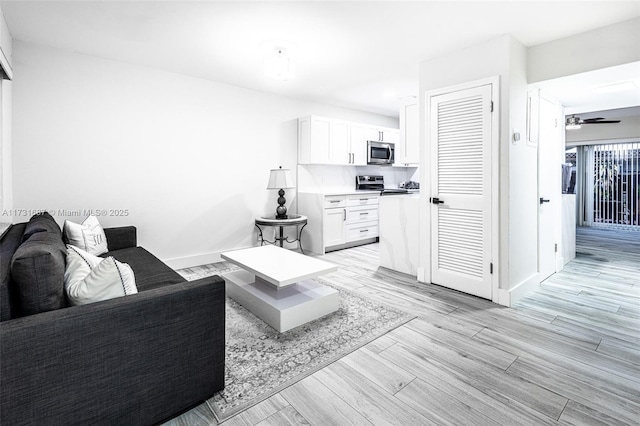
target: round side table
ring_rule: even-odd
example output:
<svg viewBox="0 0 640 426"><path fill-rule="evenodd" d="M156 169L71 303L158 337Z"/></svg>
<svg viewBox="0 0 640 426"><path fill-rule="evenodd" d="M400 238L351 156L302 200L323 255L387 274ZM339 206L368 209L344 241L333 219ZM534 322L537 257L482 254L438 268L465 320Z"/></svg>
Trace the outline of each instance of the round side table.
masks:
<svg viewBox="0 0 640 426"><path fill-rule="evenodd" d="M259 238L261 242L261 247L265 243L273 244L275 245L279 243L279 247L283 247L284 242L292 243L297 241L301 253L305 254L301 242L301 238L302 232L307 223L307 217L302 215L289 214L287 219L276 219L274 214L274 216L255 218L255 225L259 232ZM274 241L271 241L264 239L262 228L259 226L275 226L279 227L279 236L276 236ZM289 240L288 237L284 237L283 232L284 227L289 226L297 226L302 225L302 227L297 230L297 238L293 240Z"/></svg>

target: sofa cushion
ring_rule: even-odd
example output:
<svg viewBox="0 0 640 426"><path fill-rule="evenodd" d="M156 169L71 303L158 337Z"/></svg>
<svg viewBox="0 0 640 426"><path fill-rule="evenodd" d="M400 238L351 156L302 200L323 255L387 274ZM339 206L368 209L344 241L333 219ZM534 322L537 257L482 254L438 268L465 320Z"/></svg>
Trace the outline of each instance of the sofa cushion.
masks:
<svg viewBox="0 0 640 426"><path fill-rule="evenodd" d="M95 255L100 255L108 251L106 235L96 216L90 215L80 225L65 219L64 226L64 241L69 244L73 245Z"/></svg>
<svg viewBox="0 0 640 426"><path fill-rule="evenodd" d="M92 255L72 245L67 245L67 263L65 275L65 289L70 305L81 305L137 293L134 274L130 266L120 262L111 257L103 258Z"/></svg>
<svg viewBox="0 0 640 426"><path fill-rule="evenodd" d="M44 212L39 214L32 216L25 228L22 240L23 242L28 240L30 236L36 233L41 232L51 232L61 236L61 232L60 228L53 217L47 212Z"/></svg>
<svg viewBox="0 0 640 426"><path fill-rule="evenodd" d="M61 308L66 306L64 291L64 276L66 261L66 250L60 236L54 232L38 232L31 235L28 240L21 244L12 256L11 265L12 292L15 296L12 317L24 316Z"/></svg>
<svg viewBox="0 0 640 426"><path fill-rule="evenodd" d="M112 251L101 256L103 257L112 256L119 261L130 265L134 272L137 288L139 292L169 285L187 281L181 276L148 251L141 247L135 247Z"/></svg>
<svg viewBox="0 0 640 426"><path fill-rule="evenodd" d="M12 225L4 234L0 242L0 321L4 321L13 318L12 309L11 277L10 270L11 260L15 251L21 244L26 224L22 223L20 224Z"/></svg>

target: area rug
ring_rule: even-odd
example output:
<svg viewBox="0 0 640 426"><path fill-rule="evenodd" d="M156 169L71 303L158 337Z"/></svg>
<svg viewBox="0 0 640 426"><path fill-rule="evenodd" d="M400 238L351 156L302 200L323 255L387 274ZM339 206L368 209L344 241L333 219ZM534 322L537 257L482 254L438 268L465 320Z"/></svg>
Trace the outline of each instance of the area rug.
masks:
<svg viewBox="0 0 640 426"><path fill-rule="evenodd" d="M324 317L283 333L279 333L228 297L226 303L226 344L225 389L206 401L220 422L245 410L331 363L414 318L415 316L333 285L325 279L316 280L334 288L340 292L339 310Z"/></svg>

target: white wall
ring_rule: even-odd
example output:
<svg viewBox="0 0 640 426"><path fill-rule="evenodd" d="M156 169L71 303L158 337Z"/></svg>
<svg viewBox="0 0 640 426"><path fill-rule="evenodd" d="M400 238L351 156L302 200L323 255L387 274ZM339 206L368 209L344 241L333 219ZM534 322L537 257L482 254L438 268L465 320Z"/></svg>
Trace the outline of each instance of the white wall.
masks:
<svg viewBox="0 0 640 426"><path fill-rule="evenodd" d="M0 222L5 223L10 223L13 218L12 210L13 208L13 191L12 168L11 160L12 156L12 82L8 80L0 80ZM0 8L0 57L3 67L11 67L12 63L12 39Z"/></svg>
<svg viewBox="0 0 640 426"><path fill-rule="evenodd" d="M533 83L594 70L640 61L640 17L601 28L528 48L528 69L527 74L529 83Z"/></svg>
<svg viewBox="0 0 640 426"><path fill-rule="evenodd" d="M13 133L14 205L21 209L51 209L60 223L71 216L59 210L110 209L129 209L128 217L104 216L99 219L104 226L137 225L139 243L176 268L216 260L215 252L255 245L254 217L272 212L276 206L276 192L265 190L270 169L280 166L296 169L297 117L314 114L392 127L397 125L397 119L363 112L291 99L171 73L19 42L14 43L14 102Z"/></svg>
<svg viewBox="0 0 640 426"><path fill-rule="evenodd" d="M495 262L500 288L506 290L502 294L534 276L537 271L537 238L534 221L532 227L529 222L537 216L535 201L537 196L537 165L535 151L526 146L524 136L518 144L511 144L512 129L518 129L525 136L526 94L526 49L508 34L473 47L454 52L445 56L425 61L420 64L420 114L421 170L429 170L430 155L426 145L425 110L425 92L497 76L500 78L499 110L500 118L500 144L499 189L499 229L494 229L499 235L499 255ZM428 269L430 260L430 226L422 226L420 232L421 267ZM429 172L422 172L422 194L428 200ZM430 224L428 204L422 201L421 224ZM500 303L509 304L508 296L502 296ZM494 295L494 301L501 296Z"/></svg>
<svg viewBox="0 0 640 426"><path fill-rule="evenodd" d="M508 194L509 222L508 239L509 285L503 288L509 289L509 305L515 303L517 299L539 284L538 273L538 157L537 147L526 143L527 128L526 111L527 97L527 49L512 37L510 41L509 86L509 123L510 129L503 143L508 145L509 170L508 177ZM520 133L520 141L514 141L512 137L515 132ZM560 215L558 210L557 220L560 221ZM559 181L557 187L562 187Z"/></svg>

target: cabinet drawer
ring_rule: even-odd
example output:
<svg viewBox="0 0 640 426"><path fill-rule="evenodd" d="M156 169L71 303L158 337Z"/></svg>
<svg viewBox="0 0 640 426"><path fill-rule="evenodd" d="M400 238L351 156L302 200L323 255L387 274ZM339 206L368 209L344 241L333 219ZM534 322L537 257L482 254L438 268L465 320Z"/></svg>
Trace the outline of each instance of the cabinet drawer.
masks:
<svg viewBox="0 0 640 426"><path fill-rule="evenodd" d="M346 214L346 223L373 222L371 221L378 222L378 206L372 207L348 208Z"/></svg>
<svg viewBox="0 0 640 426"><path fill-rule="evenodd" d="M378 237L378 226L377 222L371 222L367 224L359 224L347 225L346 230L346 238L347 242L350 242L369 238Z"/></svg>
<svg viewBox="0 0 640 426"><path fill-rule="evenodd" d="M324 206L326 208L341 207L345 207L346 205L346 198L343 194L343 196L327 196L325 197Z"/></svg>
<svg viewBox="0 0 640 426"><path fill-rule="evenodd" d="M371 194L367 195L355 196L348 196L346 202L348 207L356 206L373 205L377 205L378 203L379 196Z"/></svg>

